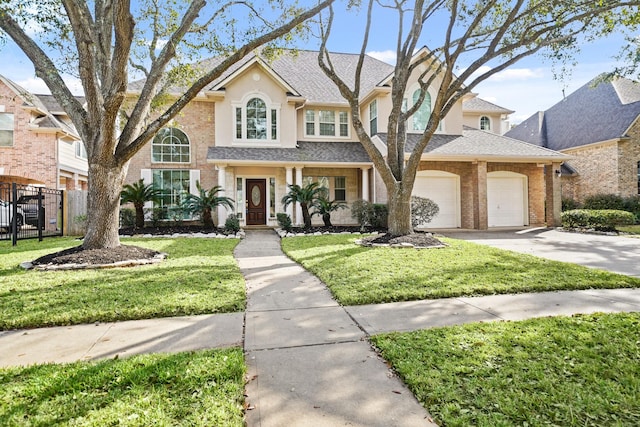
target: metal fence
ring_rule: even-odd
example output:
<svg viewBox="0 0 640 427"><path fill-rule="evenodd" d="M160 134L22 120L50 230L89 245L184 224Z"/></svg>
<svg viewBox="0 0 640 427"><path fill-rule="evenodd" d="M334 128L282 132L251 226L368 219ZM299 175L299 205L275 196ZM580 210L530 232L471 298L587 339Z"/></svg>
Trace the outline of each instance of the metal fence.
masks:
<svg viewBox="0 0 640 427"><path fill-rule="evenodd" d="M14 246L20 240L37 238L41 240L46 237L63 235L63 195L61 190L13 183L6 183L0 182L0 240L12 240Z"/></svg>

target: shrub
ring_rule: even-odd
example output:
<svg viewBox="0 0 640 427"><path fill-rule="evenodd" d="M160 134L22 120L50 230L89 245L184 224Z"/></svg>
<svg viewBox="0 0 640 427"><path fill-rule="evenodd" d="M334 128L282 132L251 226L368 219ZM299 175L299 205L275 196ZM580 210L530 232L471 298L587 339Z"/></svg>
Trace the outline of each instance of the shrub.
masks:
<svg viewBox="0 0 640 427"><path fill-rule="evenodd" d="M585 200L583 208L590 210L626 210L625 207L624 198L620 196L613 194L598 194L596 195L588 196Z"/></svg>
<svg viewBox="0 0 640 427"><path fill-rule="evenodd" d="M151 218L152 226L157 228L160 224L162 220L166 219L166 209L158 207L154 207L151 211Z"/></svg>
<svg viewBox="0 0 640 427"><path fill-rule="evenodd" d="M562 198L562 208L561 208L563 212L566 211L579 209L581 208L581 204L577 201L571 198Z"/></svg>
<svg viewBox="0 0 640 427"><path fill-rule="evenodd" d="M130 208L121 208L120 211L120 223L121 227L132 227L135 225L136 217L135 210Z"/></svg>
<svg viewBox="0 0 640 427"><path fill-rule="evenodd" d="M620 210L595 210L580 209L563 212L561 216L563 227L568 228L593 228L602 231L614 231L616 226L623 225L629 225L634 223L635 218L633 214L629 212Z"/></svg>
<svg viewBox="0 0 640 427"><path fill-rule="evenodd" d="M284 230L288 232L291 231L292 227L292 222L291 218L288 214L284 213L277 213L276 216L277 222L280 227Z"/></svg>
<svg viewBox="0 0 640 427"><path fill-rule="evenodd" d="M421 225L428 224L439 212L439 208L437 204L430 199L416 196L411 196L411 219L412 227L415 228Z"/></svg>
<svg viewBox="0 0 640 427"><path fill-rule="evenodd" d="M386 204L376 204L363 200L358 200L353 202L351 208L351 214L352 218L356 219L358 223L361 227L368 226L379 228L386 228L388 221L388 209Z"/></svg>
<svg viewBox="0 0 640 427"><path fill-rule="evenodd" d="M236 214L232 214L227 217L227 218L225 222L224 228L226 232L231 233L237 233L240 229L240 223L238 218Z"/></svg>

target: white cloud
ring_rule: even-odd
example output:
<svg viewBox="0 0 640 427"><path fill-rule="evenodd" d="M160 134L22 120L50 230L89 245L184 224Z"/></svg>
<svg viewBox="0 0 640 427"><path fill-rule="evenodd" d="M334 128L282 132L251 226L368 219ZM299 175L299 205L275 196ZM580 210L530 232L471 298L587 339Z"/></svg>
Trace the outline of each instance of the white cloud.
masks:
<svg viewBox="0 0 640 427"><path fill-rule="evenodd" d="M535 79L544 78L544 71L540 68L535 69L527 68L513 68L501 71L490 77L489 80L500 82L511 81L519 81Z"/></svg>
<svg viewBox="0 0 640 427"><path fill-rule="evenodd" d="M384 51L373 51L367 52L367 55L392 65L395 64L396 60L396 52L392 50L386 50Z"/></svg>
<svg viewBox="0 0 640 427"><path fill-rule="evenodd" d="M30 92L36 94L50 94L51 92L42 79L32 77L27 79L19 80L15 80L17 84L21 86ZM80 80L76 78L70 77L63 77L63 79L69 88L71 92L75 95L83 95L83 89Z"/></svg>

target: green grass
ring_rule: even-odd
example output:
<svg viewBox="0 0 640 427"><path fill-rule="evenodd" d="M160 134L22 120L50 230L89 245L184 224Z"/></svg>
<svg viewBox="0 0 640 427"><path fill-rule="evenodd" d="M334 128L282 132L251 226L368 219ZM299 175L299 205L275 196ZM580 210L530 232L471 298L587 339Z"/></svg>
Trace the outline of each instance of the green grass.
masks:
<svg viewBox="0 0 640 427"><path fill-rule="evenodd" d="M640 352L639 348L640 313L629 313L535 319L519 322L480 323L408 333L398 333L375 336L372 340L440 426L577 426L640 426Z"/></svg>
<svg viewBox="0 0 640 427"><path fill-rule="evenodd" d="M2 312L0 319L0 329L9 329L85 323L99 321L114 321L222 312L242 311L245 306L245 291L244 280L233 257L233 250L238 243L236 239L177 238L173 239L123 239L123 243L154 249L168 254L167 259L160 264L126 268L93 270L57 271L25 271L18 266L20 262L31 260L48 253L79 245L79 241L69 238L51 238L42 242L32 241L21 241L18 246L12 247L9 242L0 242L0 305Z"/></svg>
<svg viewBox="0 0 640 427"><path fill-rule="evenodd" d="M0 369L0 426L50 426L61 425L84 426L243 426L243 399L245 368L242 349L228 349L169 355L144 355L123 359L98 362L83 362L61 365L50 364L21 368Z"/></svg>
<svg viewBox="0 0 640 427"><path fill-rule="evenodd" d="M627 226L617 226L616 229L621 232L628 233L634 235L640 235L640 225L631 225Z"/></svg>
<svg viewBox="0 0 640 427"><path fill-rule="evenodd" d="M282 240L282 246L287 254L317 276L327 284L337 299L344 305L352 305L476 295L596 288L613 288L640 287L640 279L498 249L459 240L442 238L450 246L446 248L422 250L391 248L366 248L354 244L355 237L350 235L329 235L323 236L288 238Z"/></svg>

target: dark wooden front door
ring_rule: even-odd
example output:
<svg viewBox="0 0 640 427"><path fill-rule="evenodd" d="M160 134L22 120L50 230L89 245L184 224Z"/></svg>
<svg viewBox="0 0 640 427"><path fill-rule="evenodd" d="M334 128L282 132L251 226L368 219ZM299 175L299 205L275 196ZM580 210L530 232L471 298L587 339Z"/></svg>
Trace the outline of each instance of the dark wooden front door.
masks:
<svg viewBox="0 0 640 427"><path fill-rule="evenodd" d="M246 194L247 217L246 225L266 225L266 179L246 179Z"/></svg>

